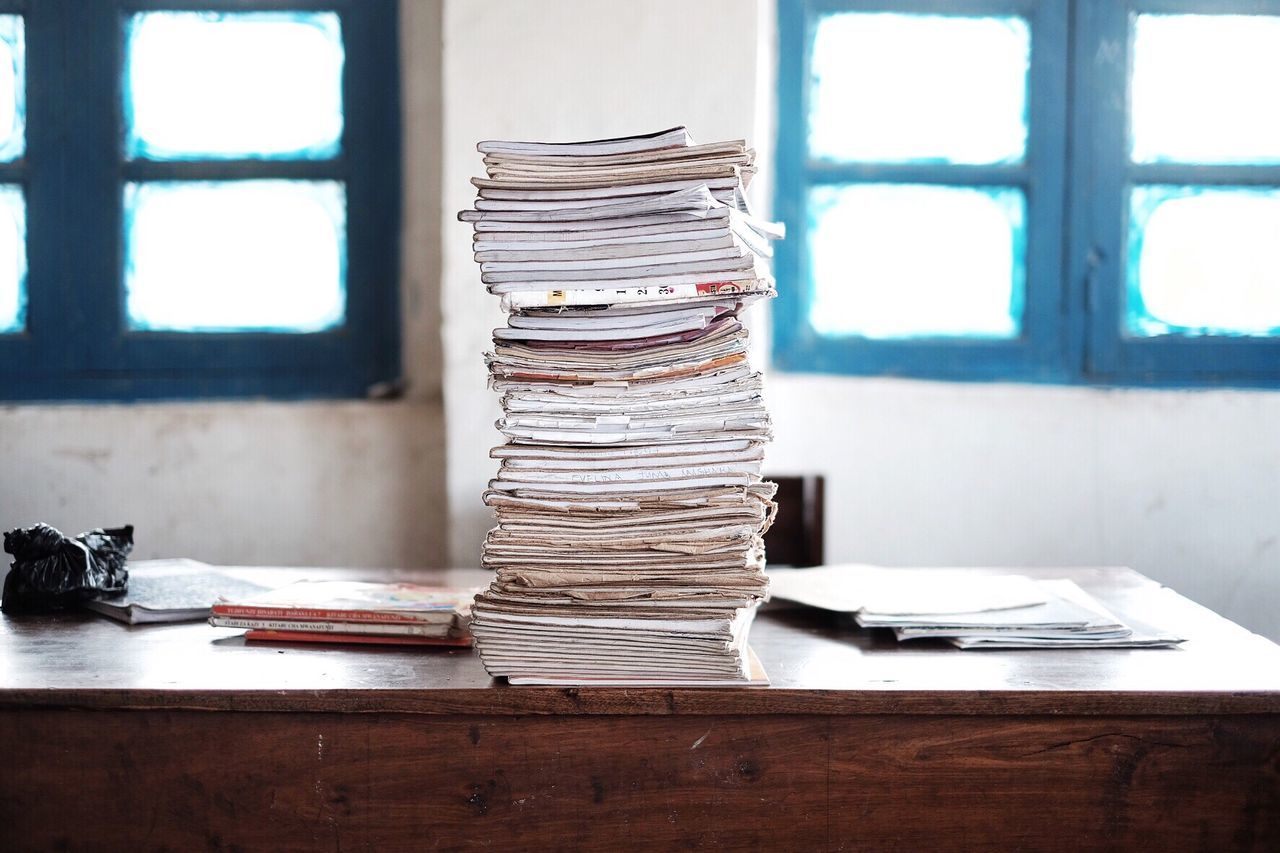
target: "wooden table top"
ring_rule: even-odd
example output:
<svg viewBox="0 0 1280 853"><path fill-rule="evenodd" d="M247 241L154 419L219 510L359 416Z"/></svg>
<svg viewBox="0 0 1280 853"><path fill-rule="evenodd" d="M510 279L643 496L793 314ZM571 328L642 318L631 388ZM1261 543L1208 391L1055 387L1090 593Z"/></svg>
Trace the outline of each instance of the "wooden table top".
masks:
<svg viewBox="0 0 1280 853"><path fill-rule="evenodd" d="M238 630L210 628L206 623L128 626L94 614L0 617L0 707L54 707L512 715L525 714L1169 714L1280 714L1280 647L1243 629L1133 571L1122 569L1025 570L1040 577L1070 577L1117 613L1181 634L1189 640L1179 649L961 651L939 641L896 642L890 632L857 628L847 616L769 604L756 620L750 640L772 680L768 688L641 689L513 687L490 680L473 650L246 643ZM476 570L406 572L279 568L232 570L245 577L278 585L302 578L405 579L460 585L480 585L489 574Z"/></svg>

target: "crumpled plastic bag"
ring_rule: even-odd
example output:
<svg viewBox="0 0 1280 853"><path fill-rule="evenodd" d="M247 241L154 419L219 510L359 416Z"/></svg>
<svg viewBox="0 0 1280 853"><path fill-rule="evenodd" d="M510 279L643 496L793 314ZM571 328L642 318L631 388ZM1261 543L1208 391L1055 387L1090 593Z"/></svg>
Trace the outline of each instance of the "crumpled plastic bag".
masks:
<svg viewBox="0 0 1280 853"><path fill-rule="evenodd" d="M7 531L4 535L4 551L15 557L4 583L0 610L6 613L52 612L77 606L80 601L100 593L114 594L126 591L128 578L126 559L133 546L133 525L110 529L94 529L71 539L47 524L38 524L31 527Z"/></svg>

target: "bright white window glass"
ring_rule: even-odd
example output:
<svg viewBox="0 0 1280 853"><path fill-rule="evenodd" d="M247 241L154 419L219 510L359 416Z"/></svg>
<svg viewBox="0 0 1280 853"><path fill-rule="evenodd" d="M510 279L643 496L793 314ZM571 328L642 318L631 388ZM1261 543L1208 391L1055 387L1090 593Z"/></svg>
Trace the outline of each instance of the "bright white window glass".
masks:
<svg viewBox="0 0 1280 853"><path fill-rule="evenodd" d="M23 19L16 15L0 15L0 161L12 161L25 154L25 49Z"/></svg>
<svg viewBox="0 0 1280 853"><path fill-rule="evenodd" d="M915 185L867 184L816 188L810 192L810 258L814 293L809 322L822 335L890 339L935 337L1012 339L1020 333L1025 293L1025 197L1014 188L970 188Z"/></svg>
<svg viewBox="0 0 1280 853"><path fill-rule="evenodd" d="M316 332L342 325L345 314L346 241L345 234L345 189L340 182L323 181L256 180L217 182L159 182L126 184L124 194L127 319L130 329L148 331L251 331Z"/></svg>
<svg viewBox="0 0 1280 853"><path fill-rule="evenodd" d="M1151 186L1132 189L1127 292L1126 330L1131 336L1193 335L1280 336L1280 190L1270 189Z"/></svg>
<svg viewBox="0 0 1280 853"><path fill-rule="evenodd" d="M1280 112L1277 88L1280 84L1280 17L1240 15L1144 15L1137 15L1134 24L1131 94L1132 127L1131 158L1137 163L1176 162L1220 164L1280 162Z"/></svg>
<svg viewBox="0 0 1280 853"><path fill-rule="evenodd" d="M20 188L9 185L0 187L0 334L20 332L25 328L27 259L26 254L26 221L24 197Z"/></svg>
<svg viewBox="0 0 1280 853"><path fill-rule="evenodd" d="M172 160L248 158L328 159L339 153L343 128L342 76L344 53L339 20L335 13L254 13L154 12L133 15L127 22L125 83L126 151L127 157Z"/></svg>
<svg viewBox="0 0 1280 853"><path fill-rule="evenodd" d="M812 53L809 122L809 152L812 157L843 161L892 162L940 162L964 164L1014 163L1023 160L1027 137L1027 86L1031 40L1026 20L1015 17L971 17L877 13L837 13L819 19Z"/></svg>

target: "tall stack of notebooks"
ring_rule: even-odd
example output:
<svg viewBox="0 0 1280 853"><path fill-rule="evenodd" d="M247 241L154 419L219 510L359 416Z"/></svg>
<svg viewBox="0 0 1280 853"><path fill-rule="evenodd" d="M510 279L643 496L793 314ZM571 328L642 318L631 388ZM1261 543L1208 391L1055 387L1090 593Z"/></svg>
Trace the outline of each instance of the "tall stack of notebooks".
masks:
<svg viewBox="0 0 1280 853"><path fill-rule="evenodd" d="M720 684L763 680L746 644L752 614L767 590L762 535L772 518L774 486L759 477L764 444L772 435L761 395L761 376L747 364L747 333L738 316L747 305L774 292L767 261L781 228L753 217L742 192L755 156L741 141L695 145L683 127L650 135L579 143L481 142L488 177L474 179L480 198L460 218L475 225L475 251L483 281L509 314L507 327L494 330L494 351L487 356L491 387L500 393L504 416L497 426L508 441L491 452L500 465L484 497L498 517L484 544L484 562L497 576L474 603L472 629L486 669L517 684Z"/></svg>

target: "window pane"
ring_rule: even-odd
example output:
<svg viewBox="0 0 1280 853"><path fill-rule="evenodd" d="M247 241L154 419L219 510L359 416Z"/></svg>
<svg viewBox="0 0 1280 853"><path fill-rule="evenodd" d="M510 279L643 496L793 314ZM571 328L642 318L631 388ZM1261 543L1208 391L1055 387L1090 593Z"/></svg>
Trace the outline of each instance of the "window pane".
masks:
<svg viewBox="0 0 1280 853"><path fill-rule="evenodd" d="M27 270L25 204L21 189L14 186L0 186L0 333L20 332L25 328L26 300L26 276Z"/></svg>
<svg viewBox="0 0 1280 853"><path fill-rule="evenodd" d="M844 12L819 19L812 56L809 150L812 157L851 161L985 163L1017 162L1023 159L1027 136L1026 112L1030 41L1027 21L1014 17L962 17Z"/></svg>
<svg viewBox="0 0 1280 853"><path fill-rule="evenodd" d="M13 161L25 153L25 52L23 19L16 15L0 15L0 161Z"/></svg>
<svg viewBox="0 0 1280 853"><path fill-rule="evenodd" d="M815 330L825 335L855 335L878 339L932 337L1013 338L1020 332L1025 286L1025 200L1021 191L1013 188L969 188L910 185L869 184L816 188L810 192L810 253L814 292L810 321Z"/></svg>
<svg viewBox="0 0 1280 853"><path fill-rule="evenodd" d="M157 12L132 15L127 25L125 86L126 152L128 157L168 160L227 158L331 158L339 152L343 127L342 74L344 55L339 19L335 13L246 13L234 14Z"/></svg>
<svg viewBox="0 0 1280 853"><path fill-rule="evenodd" d="M1134 25L1132 85L1132 160L1142 163L1169 161L1208 163L1280 162L1280 118L1276 90L1280 75L1280 17L1233 15L1138 15Z"/></svg>
<svg viewBox="0 0 1280 853"><path fill-rule="evenodd" d="M342 325L345 312L345 188L338 182L261 180L221 182L159 182L127 185L124 191L127 316L131 330L314 332Z"/></svg>
<svg viewBox="0 0 1280 853"><path fill-rule="evenodd" d="M1127 293L1126 331L1135 336L1176 335L1280 335L1280 190L1269 189L1150 186L1132 190Z"/></svg>

